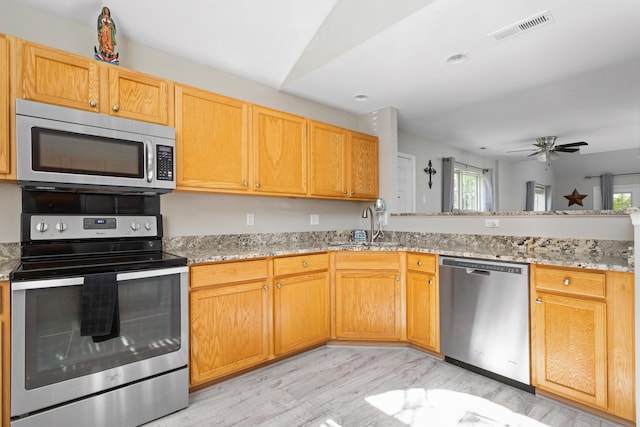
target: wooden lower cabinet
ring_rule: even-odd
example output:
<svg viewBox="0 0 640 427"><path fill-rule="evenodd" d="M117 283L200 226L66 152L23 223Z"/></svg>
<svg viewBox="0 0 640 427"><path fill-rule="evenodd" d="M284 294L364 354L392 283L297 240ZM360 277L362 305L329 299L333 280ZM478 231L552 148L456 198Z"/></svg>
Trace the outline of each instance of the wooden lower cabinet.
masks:
<svg viewBox="0 0 640 427"><path fill-rule="evenodd" d="M274 300L274 351L276 356L304 349L328 341L330 334L330 288L329 273L327 271L309 274L275 279Z"/></svg>
<svg viewBox="0 0 640 427"><path fill-rule="evenodd" d="M440 326L439 303L439 283L437 269L437 255L408 253L407 258L407 340L417 345L436 352L440 352Z"/></svg>
<svg viewBox="0 0 640 427"><path fill-rule="evenodd" d="M0 361L0 393L1 397L0 408L0 425L5 426L9 426L10 410L10 362L11 358L10 351L10 285L8 281L2 281L0 284L0 354L2 358Z"/></svg>
<svg viewBox="0 0 640 427"><path fill-rule="evenodd" d="M372 340L401 340L407 338L403 320L404 301L402 253L370 252L337 252L335 256L335 336L339 339Z"/></svg>
<svg viewBox="0 0 640 427"><path fill-rule="evenodd" d="M634 275L629 273L563 268L549 266L531 265L531 329L532 383L539 389L604 411L631 421L635 420L635 399L634 318L633 299Z"/></svg>
<svg viewBox="0 0 640 427"><path fill-rule="evenodd" d="M271 325L271 292L267 279L267 260L261 261L250 261L208 266L192 266L191 278L197 282L191 283L190 302L190 379L192 387L252 366L268 359L270 355ZM207 269L213 269L211 273L214 277L219 272L221 278L236 271L239 282L223 284L212 283L208 286L206 280L208 273ZM264 271L264 278L242 282L243 275L253 276L257 268ZM243 264L247 264L245 270Z"/></svg>

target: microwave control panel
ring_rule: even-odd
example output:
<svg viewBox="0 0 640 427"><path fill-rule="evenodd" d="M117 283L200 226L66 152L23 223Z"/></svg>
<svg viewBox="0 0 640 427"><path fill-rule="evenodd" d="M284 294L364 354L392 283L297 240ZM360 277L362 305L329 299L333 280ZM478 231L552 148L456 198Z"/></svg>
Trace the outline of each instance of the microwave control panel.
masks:
<svg viewBox="0 0 640 427"><path fill-rule="evenodd" d="M174 177L174 160L173 147L165 145L157 145L156 148L157 170L157 179L164 181L173 181Z"/></svg>

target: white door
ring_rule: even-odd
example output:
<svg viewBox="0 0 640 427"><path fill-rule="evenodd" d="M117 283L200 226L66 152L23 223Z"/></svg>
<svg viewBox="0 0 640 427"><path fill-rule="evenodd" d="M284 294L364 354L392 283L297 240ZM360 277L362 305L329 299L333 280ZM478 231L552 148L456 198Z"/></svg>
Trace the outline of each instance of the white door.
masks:
<svg viewBox="0 0 640 427"><path fill-rule="evenodd" d="M397 206L398 212L415 212L415 179L415 156L398 152L397 158Z"/></svg>

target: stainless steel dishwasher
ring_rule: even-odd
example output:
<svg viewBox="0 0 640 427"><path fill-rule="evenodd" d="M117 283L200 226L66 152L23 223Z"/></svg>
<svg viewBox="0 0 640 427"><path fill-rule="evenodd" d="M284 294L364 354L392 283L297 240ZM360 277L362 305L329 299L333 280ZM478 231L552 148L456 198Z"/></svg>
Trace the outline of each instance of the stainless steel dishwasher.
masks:
<svg viewBox="0 0 640 427"><path fill-rule="evenodd" d="M528 280L529 268L528 264L486 261L476 259L441 256L439 260L440 288L441 350L447 361L483 374L528 391L534 391L530 384L529 333L529 301Z"/></svg>

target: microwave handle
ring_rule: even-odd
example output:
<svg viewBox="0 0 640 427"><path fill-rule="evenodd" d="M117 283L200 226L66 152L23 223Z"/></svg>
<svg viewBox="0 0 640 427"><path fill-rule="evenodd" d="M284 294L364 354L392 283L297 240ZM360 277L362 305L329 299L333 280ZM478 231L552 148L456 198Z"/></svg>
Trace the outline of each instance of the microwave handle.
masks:
<svg viewBox="0 0 640 427"><path fill-rule="evenodd" d="M145 152L145 174L147 182L152 182L154 174L153 161L153 150L151 144L152 143L148 140L144 142Z"/></svg>

